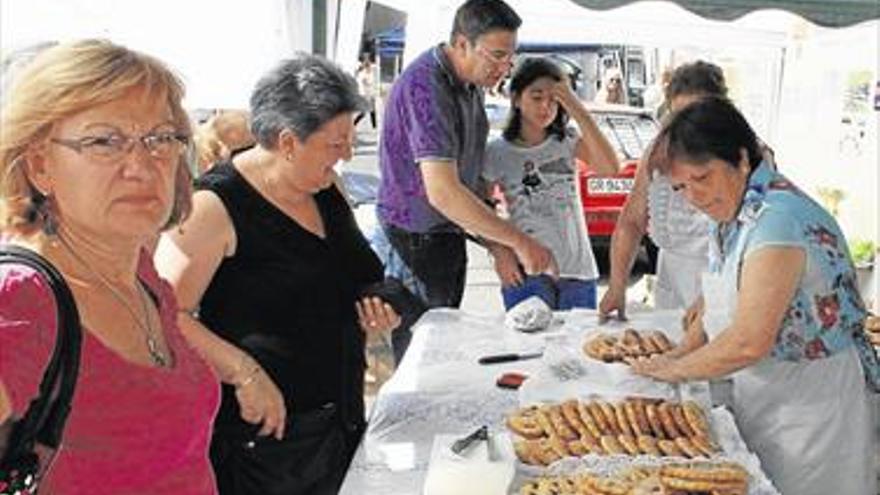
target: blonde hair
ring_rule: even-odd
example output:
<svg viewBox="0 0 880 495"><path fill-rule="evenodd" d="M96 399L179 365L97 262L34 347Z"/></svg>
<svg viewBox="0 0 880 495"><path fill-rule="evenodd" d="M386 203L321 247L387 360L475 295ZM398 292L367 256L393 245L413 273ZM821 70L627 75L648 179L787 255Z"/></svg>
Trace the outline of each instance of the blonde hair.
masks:
<svg viewBox="0 0 880 495"><path fill-rule="evenodd" d="M154 97L164 96L171 111L174 123L180 133L191 134L189 119L181 103L184 93L183 83L165 64L155 58L126 48L106 40L89 39L61 44L43 50L15 76L0 113L0 228L21 235L30 235L44 228L45 216L40 212L47 207L46 198L30 183L24 165L28 147L47 137L54 124L89 108L119 99L132 89L141 88ZM165 228L181 222L190 213L192 185L188 163L190 152L181 156L175 180L174 204Z"/></svg>
<svg viewBox="0 0 880 495"><path fill-rule="evenodd" d="M250 117L248 112L243 110L225 109L218 111L204 123L196 127L193 138L198 158L198 164L201 171L207 170L217 161L230 158L232 152L255 145L255 140L250 130Z"/></svg>

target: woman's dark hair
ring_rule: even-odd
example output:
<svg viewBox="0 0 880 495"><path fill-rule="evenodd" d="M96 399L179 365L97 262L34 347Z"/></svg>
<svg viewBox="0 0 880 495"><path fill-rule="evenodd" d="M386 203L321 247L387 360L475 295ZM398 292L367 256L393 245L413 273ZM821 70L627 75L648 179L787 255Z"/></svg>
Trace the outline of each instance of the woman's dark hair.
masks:
<svg viewBox="0 0 880 495"><path fill-rule="evenodd" d="M700 165L704 164L713 159L719 159L728 163L731 167L736 168L740 161L742 148L746 150L751 171L760 164L763 158L756 135L744 117L728 99L717 96L708 96L689 105L673 115L660 131L648 156L649 170L665 174L669 172L673 162L681 160Z"/></svg>
<svg viewBox="0 0 880 495"><path fill-rule="evenodd" d="M519 137L522 125L522 118L520 109L513 102L523 96L523 91L536 80L545 77L558 81L564 80L564 74L559 66L549 59L540 57L527 57L520 62L514 70L508 87L511 100L511 107L508 119L503 132L504 140L513 141ZM546 128L548 135L554 136L560 141L564 139L569 118L567 113L560 104L555 120Z"/></svg>
<svg viewBox="0 0 880 495"><path fill-rule="evenodd" d="M692 95L697 94L726 97L728 90L722 69L717 65L703 61L697 61L677 67L672 74L669 83L665 89L665 97L667 102L681 95Z"/></svg>
<svg viewBox="0 0 880 495"><path fill-rule="evenodd" d="M457 9L449 42L454 42L457 35L463 35L472 45L481 36L491 31L517 31L523 21L511 7L501 0L468 0Z"/></svg>
<svg viewBox="0 0 880 495"><path fill-rule="evenodd" d="M306 140L323 125L340 114L357 112L366 108L366 102L359 94L356 80L334 63L318 55L298 53L290 59L282 61L259 80L250 98L251 130L257 142L266 149L274 149L279 133L288 128L302 140Z"/></svg>

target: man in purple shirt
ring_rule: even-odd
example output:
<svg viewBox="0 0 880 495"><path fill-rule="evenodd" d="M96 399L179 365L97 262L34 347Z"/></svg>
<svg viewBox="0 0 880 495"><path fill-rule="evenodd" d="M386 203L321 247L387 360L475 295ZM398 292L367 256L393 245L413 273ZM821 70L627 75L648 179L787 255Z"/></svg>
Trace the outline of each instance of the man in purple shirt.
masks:
<svg viewBox="0 0 880 495"><path fill-rule="evenodd" d="M463 293L466 269L465 231L511 248L528 274L554 271L555 263L549 250L499 217L481 201L478 180L482 168L488 125L483 105L483 88L493 88L511 69L515 52L517 30L522 22L520 18L503 0L468 0L457 10L449 42L431 48L414 60L394 83L386 104L379 154L382 179L378 199L378 218L388 247L383 254L387 274L410 282L410 288L424 299L429 307L459 307ZM399 351L398 338L394 350Z"/></svg>

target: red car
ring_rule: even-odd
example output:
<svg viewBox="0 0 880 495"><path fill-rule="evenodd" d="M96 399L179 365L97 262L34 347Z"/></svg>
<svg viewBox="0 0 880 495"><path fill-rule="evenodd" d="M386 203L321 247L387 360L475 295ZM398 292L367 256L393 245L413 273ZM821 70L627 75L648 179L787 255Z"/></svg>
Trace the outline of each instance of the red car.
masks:
<svg viewBox="0 0 880 495"><path fill-rule="evenodd" d="M605 265L611 237L625 200L633 185L635 173L640 157L659 129L658 123L647 109L615 105L604 105L588 104L587 107L599 127L616 150L621 163L620 173L610 177L600 177L588 169L586 164L578 160L581 191L581 200L588 228L590 239L600 265ZM656 256L656 248L646 235L645 244L652 272ZM601 271L605 272L605 266L600 266Z"/></svg>

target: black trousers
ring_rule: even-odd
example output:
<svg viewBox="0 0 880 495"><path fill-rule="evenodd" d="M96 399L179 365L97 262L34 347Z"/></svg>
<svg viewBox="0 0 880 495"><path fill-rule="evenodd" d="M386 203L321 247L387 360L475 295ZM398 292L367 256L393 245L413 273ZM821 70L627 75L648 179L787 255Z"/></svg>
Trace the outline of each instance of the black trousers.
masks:
<svg viewBox="0 0 880 495"><path fill-rule="evenodd" d="M461 233L412 233L384 223L383 228L391 246L407 266L415 279L418 288L417 293L429 308L449 307L456 308L460 306L465 287L467 260L465 236ZM392 333L392 345L396 361L400 362L411 338L410 328L401 326Z"/></svg>
<svg viewBox="0 0 880 495"><path fill-rule="evenodd" d="M220 495L333 495L337 493L344 479L348 467L365 429L364 424L346 426L339 420L335 404L328 404L319 409L289 416L284 440L277 440L272 437L256 437L258 427L244 422L227 422L215 426L210 452Z"/></svg>

